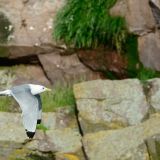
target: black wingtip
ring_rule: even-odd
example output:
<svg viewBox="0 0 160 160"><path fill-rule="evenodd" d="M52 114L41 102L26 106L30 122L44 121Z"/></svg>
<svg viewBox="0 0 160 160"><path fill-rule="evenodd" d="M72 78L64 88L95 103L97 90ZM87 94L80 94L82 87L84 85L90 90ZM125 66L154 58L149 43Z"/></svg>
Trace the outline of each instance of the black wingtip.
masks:
<svg viewBox="0 0 160 160"><path fill-rule="evenodd" d="M38 119L37 122L37 124L40 124L41 123L41 119Z"/></svg>
<svg viewBox="0 0 160 160"><path fill-rule="evenodd" d="M26 133L29 138L33 138L35 134L35 132L31 132L27 131Z"/></svg>

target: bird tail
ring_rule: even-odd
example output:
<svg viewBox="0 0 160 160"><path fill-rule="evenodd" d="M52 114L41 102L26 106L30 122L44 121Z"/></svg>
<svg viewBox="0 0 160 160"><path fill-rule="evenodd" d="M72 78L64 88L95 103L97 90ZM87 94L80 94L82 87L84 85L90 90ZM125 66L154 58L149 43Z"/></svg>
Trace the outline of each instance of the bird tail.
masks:
<svg viewBox="0 0 160 160"><path fill-rule="evenodd" d="M11 96L11 90L3 90L5 91L0 91L0 96Z"/></svg>

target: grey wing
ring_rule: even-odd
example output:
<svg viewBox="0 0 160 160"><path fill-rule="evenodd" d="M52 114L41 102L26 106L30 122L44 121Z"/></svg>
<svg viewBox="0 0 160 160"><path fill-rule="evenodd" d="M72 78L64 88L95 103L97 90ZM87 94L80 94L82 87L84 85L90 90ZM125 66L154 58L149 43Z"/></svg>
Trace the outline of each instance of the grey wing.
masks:
<svg viewBox="0 0 160 160"><path fill-rule="evenodd" d="M38 101L38 105L37 118L37 124L40 124L42 119L42 103L41 98L39 94L35 95L35 97L36 97Z"/></svg>
<svg viewBox="0 0 160 160"><path fill-rule="evenodd" d="M26 133L29 138L33 138L33 137L35 133L37 122L38 105L39 107L38 102L38 101L36 97L31 94L30 90L16 91L12 90L12 95L16 100L19 104L22 110L22 112L23 124L26 130Z"/></svg>

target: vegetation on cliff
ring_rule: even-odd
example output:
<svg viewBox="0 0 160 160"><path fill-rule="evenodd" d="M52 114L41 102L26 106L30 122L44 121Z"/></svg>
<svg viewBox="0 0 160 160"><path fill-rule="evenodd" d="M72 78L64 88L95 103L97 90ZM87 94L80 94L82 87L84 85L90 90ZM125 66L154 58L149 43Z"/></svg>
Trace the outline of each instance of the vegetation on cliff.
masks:
<svg viewBox="0 0 160 160"><path fill-rule="evenodd" d="M82 1L76 0L68 0L65 6L61 9L57 15L57 18L55 22L53 37L57 40L61 40L63 41L68 45L70 45L79 48L94 48L100 45L104 45L104 46L108 45L113 48L116 48L119 52L121 49L122 43L126 42L125 41L127 32L126 33L125 20L121 17L111 17L109 13L109 9L115 4L116 0L81 0Z"/></svg>
<svg viewBox="0 0 160 160"><path fill-rule="evenodd" d="M76 0L67 0L66 5L58 12L57 17L55 21L53 36L56 40L65 42L69 46L77 48L95 48L100 46L103 47L107 46L108 47L115 50L120 53L126 58L128 62L128 66L125 70L129 78L138 78L142 80L147 80L145 79L153 78L160 75L159 73L153 70L146 68L141 64L139 60L138 51L137 36L132 34L128 33L125 20L123 17L114 17L110 16L109 11L111 7L115 4L117 0L80 0L82 1ZM106 73L106 75L110 75L110 79L117 79L114 73Z"/></svg>

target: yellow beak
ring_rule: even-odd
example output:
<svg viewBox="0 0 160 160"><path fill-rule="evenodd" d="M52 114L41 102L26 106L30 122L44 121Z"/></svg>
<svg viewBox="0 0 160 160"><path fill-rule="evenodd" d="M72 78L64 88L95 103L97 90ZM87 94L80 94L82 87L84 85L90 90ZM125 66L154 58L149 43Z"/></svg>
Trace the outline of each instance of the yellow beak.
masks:
<svg viewBox="0 0 160 160"><path fill-rule="evenodd" d="M53 91L49 88L46 88L46 91Z"/></svg>

